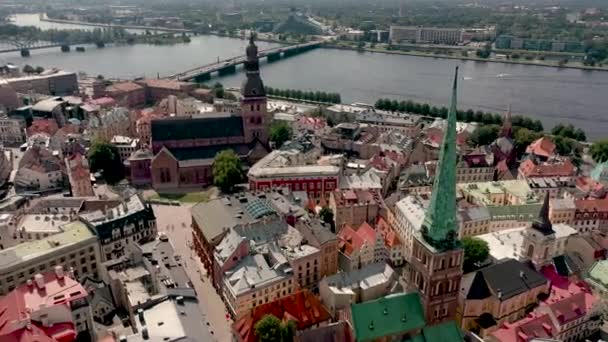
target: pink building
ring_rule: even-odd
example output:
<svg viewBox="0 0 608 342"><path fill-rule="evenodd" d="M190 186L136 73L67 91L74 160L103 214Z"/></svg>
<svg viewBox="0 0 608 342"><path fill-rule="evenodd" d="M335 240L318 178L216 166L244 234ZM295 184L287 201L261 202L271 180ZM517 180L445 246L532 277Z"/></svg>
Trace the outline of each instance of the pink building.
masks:
<svg viewBox="0 0 608 342"><path fill-rule="evenodd" d="M151 171L151 162L154 156L150 150L146 148L142 148L132 154L128 160L128 166L129 170L130 182L135 185L143 185L150 184L152 180Z"/></svg>
<svg viewBox="0 0 608 342"><path fill-rule="evenodd" d="M187 82L159 79L147 79L136 82L145 88L146 99L151 102L155 103L169 96L169 95L182 96L188 94L196 88L196 84Z"/></svg>
<svg viewBox="0 0 608 342"><path fill-rule="evenodd" d="M122 82L120 83L116 83L106 88L106 94L111 97L117 100L117 102L121 105L129 107L135 107L140 106L145 104L146 100L146 91L144 87L138 84L131 82Z"/></svg>
<svg viewBox="0 0 608 342"><path fill-rule="evenodd" d="M249 240L241 236L235 231L231 229L227 235L222 240L219 245L215 247L214 251L213 270L214 275L213 278L213 284L216 289L221 289L224 279L224 274L236 266L239 262L242 259L249 255Z"/></svg>
<svg viewBox="0 0 608 342"><path fill-rule="evenodd" d="M69 342L76 341L77 335L81 332L90 331L94 340L94 330L90 308L87 301L87 292L85 288L66 274L61 266L57 266L54 273L37 274L25 284L17 288L0 300L0 341L49 342Z"/></svg>
<svg viewBox="0 0 608 342"><path fill-rule="evenodd" d="M87 159L80 154L77 153L66 158L65 159L66 168L72 194L75 197L86 197L95 196L91 182L91 176Z"/></svg>

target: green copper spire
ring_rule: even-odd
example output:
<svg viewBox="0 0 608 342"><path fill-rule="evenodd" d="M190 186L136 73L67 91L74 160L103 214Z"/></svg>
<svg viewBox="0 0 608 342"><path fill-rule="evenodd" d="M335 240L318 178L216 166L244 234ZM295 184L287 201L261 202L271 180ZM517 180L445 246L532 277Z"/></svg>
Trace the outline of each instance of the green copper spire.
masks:
<svg viewBox="0 0 608 342"><path fill-rule="evenodd" d="M447 126L443 138L432 193L431 201L422 226L422 235L426 242L437 249L444 250L454 248L456 244L457 230L458 224L456 216L456 170L457 160L456 141L457 91L458 67L456 67L453 85L451 103L447 119Z"/></svg>

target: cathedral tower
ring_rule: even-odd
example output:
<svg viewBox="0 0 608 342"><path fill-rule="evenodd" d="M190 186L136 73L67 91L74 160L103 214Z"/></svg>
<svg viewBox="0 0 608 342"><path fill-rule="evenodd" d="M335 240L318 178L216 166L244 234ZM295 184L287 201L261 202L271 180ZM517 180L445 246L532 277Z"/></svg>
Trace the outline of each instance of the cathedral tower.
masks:
<svg viewBox="0 0 608 342"><path fill-rule="evenodd" d="M453 319L456 313L458 295L462 276L463 252L460 242L457 238L458 223L456 213L456 166L457 162L456 139L456 112L458 68L456 68L452 92L451 104L447 119L447 126L443 139L430 204L423 223L420 233L415 236L409 273L409 282L411 287L417 288L421 295L427 321L430 325Z"/></svg>
<svg viewBox="0 0 608 342"><path fill-rule="evenodd" d="M270 118L267 111L267 100L264 85L260 76L259 67L258 49L254 42L255 36L252 31L249 43L246 50L246 59L244 66L246 73L246 78L243 83L241 89L241 110L246 142L251 142L257 139L266 144L268 143L269 133Z"/></svg>

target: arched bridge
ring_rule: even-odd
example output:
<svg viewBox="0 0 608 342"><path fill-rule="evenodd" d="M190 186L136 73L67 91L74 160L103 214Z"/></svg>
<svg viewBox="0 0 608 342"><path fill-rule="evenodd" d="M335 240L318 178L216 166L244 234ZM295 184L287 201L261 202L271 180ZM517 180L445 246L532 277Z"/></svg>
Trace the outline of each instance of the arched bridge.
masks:
<svg viewBox="0 0 608 342"><path fill-rule="evenodd" d="M217 72L222 75L236 72L236 66L244 63L247 57L243 55L237 57L231 58L202 66L176 74L165 77L166 79L184 81L192 81L203 82L209 80L212 73ZM320 41L316 41L312 42L289 46L285 46L263 50L258 53L259 58L266 58L270 63L286 57L293 56L319 47L324 43Z"/></svg>

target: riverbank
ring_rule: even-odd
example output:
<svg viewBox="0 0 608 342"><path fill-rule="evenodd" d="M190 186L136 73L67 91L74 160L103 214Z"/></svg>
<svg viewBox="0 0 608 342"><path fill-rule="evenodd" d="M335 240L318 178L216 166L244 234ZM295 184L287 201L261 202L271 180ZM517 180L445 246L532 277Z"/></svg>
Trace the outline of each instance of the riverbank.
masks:
<svg viewBox="0 0 608 342"><path fill-rule="evenodd" d="M173 33L182 33L199 34L212 35L236 39L245 40L249 38L240 35L228 34L212 31L204 33L199 33L193 30L162 27L155 27L136 25L132 25L110 24L87 22L70 20L56 19L45 17L40 17L40 21L63 24L77 25L106 28L113 27L136 30L159 31ZM297 44L297 42L277 40L258 35L256 38L257 41L262 41L286 45Z"/></svg>
<svg viewBox="0 0 608 342"><path fill-rule="evenodd" d="M466 61L471 61L492 63L515 64L547 67L561 69L576 69L594 71L608 71L608 67L589 66L568 64L558 65L557 63L553 64L546 61L537 61L517 60L487 59L469 56L456 56L441 54L426 53L418 51L410 51L390 50L375 48L360 48L338 44L327 44L323 47L343 50L347 50L365 52L370 52L397 55L405 55L423 57L429 57L443 59L454 59Z"/></svg>
<svg viewBox="0 0 608 342"><path fill-rule="evenodd" d="M111 28L111 27L118 28L139 30L158 31L178 33L194 33L194 31L185 29L170 28L162 27L156 27L136 25L108 24L100 23L96 23L80 21L70 20L56 19L45 17L40 17L40 21L55 23L75 25L90 26L94 27Z"/></svg>

